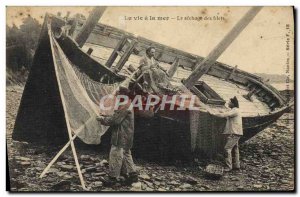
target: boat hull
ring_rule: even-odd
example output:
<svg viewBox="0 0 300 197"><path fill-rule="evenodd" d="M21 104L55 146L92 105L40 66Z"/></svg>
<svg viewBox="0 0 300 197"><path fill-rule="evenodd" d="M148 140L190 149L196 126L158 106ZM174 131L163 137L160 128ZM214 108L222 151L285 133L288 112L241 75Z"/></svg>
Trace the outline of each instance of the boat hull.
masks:
<svg viewBox="0 0 300 197"><path fill-rule="evenodd" d="M210 115L204 112L198 112L192 115L190 111L179 112L184 114L184 118L178 118L174 112L169 112L162 115L158 113L152 118L144 118L136 115L135 120L135 127L134 154L144 157L155 160L159 157L162 161L185 160L190 160L195 157L204 158L212 158L222 151L224 144L224 140L221 134L224 128L225 120ZM65 122L57 88L51 90L51 84L56 80L54 76L49 77L48 72L44 72L45 77L41 78L40 73L34 73L37 71L43 72L43 68L40 68L41 63L46 66L44 71L48 71L53 74L51 68L53 65L53 60L51 54L46 54L44 49L50 50L50 43L47 37L47 26L43 25L40 42L34 59L34 63L32 71L26 84L22 98L17 118L13 139L32 141L36 140L41 142L41 138L48 138L54 135L56 139L67 140L67 135ZM116 81L121 81L125 79L114 73L108 68L95 60L78 47L71 38L58 36L57 40L68 59L82 71L96 81L104 75L108 75ZM245 142L274 122L288 110L290 106L282 106L276 111L270 112L270 114L259 116L244 116L243 121L244 135L241 139L241 142ZM208 74L221 78L230 74L232 67L219 65L210 70ZM235 83L240 84L248 82L243 76L252 77L252 81L260 83L257 76L247 73L243 71L235 72ZM39 111L35 114L51 114L51 119L44 116L36 116L34 120L27 115L34 111ZM277 97L278 103L282 105L283 100L278 94L267 87L263 87L269 91L269 94L273 94ZM54 30L59 28L62 24L54 21L59 19L52 17L52 25ZM43 92L38 91L46 88L53 92L52 97L48 96ZM34 107L37 99L44 102L38 107ZM55 125L49 128L46 133L44 128L48 125ZM211 107L217 108L225 106L209 105ZM44 88L40 88L41 85L48 86ZM37 95L34 99L31 95ZM105 139L102 144L105 145ZM108 142L105 146L109 146Z"/></svg>

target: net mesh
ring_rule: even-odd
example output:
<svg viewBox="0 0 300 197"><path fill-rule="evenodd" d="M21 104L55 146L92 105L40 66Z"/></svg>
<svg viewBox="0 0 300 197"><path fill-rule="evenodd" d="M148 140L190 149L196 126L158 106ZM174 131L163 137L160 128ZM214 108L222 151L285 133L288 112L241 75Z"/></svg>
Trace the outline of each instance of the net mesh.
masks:
<svg viewBox="0 0 300 197"><path fill-rule="evenodd" d="M99 113L106 114L112 113L112 111L100 111L99 104L101 98L108 94L113 94L119 85L118 83L112 84L105 84L91 80L86 74L80 72L79 68L72 64L67 58L55 39L53 37L50 31L49 31L54 59L54 63L58 84L61 90L61 96L63 103L66 120L69 124L72 132L78 136L84 143L91 144L99 144L101 141L101 136L107 131L108 127L100 124L96 119L96 118Z"/></svg>

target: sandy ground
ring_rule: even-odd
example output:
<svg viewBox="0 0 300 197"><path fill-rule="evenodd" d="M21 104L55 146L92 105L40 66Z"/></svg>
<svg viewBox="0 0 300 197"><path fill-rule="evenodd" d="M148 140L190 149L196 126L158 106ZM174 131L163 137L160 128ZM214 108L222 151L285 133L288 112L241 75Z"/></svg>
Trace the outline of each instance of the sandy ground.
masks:
<svg viewBox="0 0 300 197"><path fill-rule="evenodd" d="M136 161L140 174L140 182L132 186L122 186L119 184L111 188L103 188L101 180L108 173L107 154L99 154L99 150L77 150L83 173L86 184L90 191L201 191L290 191L294 190L294 117L291 113L285 115L275 123L255 137L240 147L242 163L242 170L225 174L220 180L208 180L202 170L204 167L201 162L197 162L187 165L162 166L141 160ZM25 142L20 142L12 140L11 136L18 107L22 93L22 88L17 86L9 86L6 91L7 95L7 107L6 111L7 131L7 143L9 170L11 191L82 191L72 156L70 151L66 151L63 155L44 178L40 179L39 175L61 147L53 147L53 150L42 146L34 146Z"/></svg>

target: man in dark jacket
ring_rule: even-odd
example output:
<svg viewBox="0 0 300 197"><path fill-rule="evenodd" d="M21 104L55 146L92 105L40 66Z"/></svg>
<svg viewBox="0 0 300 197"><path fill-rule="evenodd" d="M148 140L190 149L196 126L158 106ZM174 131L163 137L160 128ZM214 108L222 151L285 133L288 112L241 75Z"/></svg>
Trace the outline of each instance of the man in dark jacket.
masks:
<svg viewBox="0 0 300 197"><path fill-rule="evenodd" d="M118 182L117 180L121 173L125 177L128 184L138 181L138 178L135 166L132 157L130 149L131 149L133 144L134 130L134 114L133 110L129 110L129 105L120 107L118 110L115 110L113 116L101 116L101 115L97 118L102 124L107 126L111 126L111 130L112 134L111 139L111 148L109 158L109 176L104 182L104 186L111 186ZM119 94L126 94L128 90L120 89Z"/></svg>

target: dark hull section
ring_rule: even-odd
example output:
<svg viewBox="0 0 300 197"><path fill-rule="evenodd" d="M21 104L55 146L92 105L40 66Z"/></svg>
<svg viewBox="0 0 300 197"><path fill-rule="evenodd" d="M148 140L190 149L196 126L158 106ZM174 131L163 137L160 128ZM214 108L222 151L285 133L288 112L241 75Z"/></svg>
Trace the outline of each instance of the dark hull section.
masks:
<svg viewBox="0 0 300 197"><path fill-rule="evenodd" d="M57 39L61 47L66 55L70 61L80 69L80 71L84 73L89 76L92 80L97 81L99 81L104 75L109 76L111 82L119 82L123 80L124 80L124 78L116 74L106 67L102 65L87 54L81 50L73 40L69 37L61 36L61 37Z"/></svg>
<svg viewBox="0 0 300 197"><path fill-rule="evenodd" d="M173 121L169 119L162 117L158 116L152 119L136 118L135 125L135 131L133 152L136 157L146 159L150 161L158 161L163 162L166 164L169 162L173 162L177 160L189 161L192 157L191 146L190 141L191 137L189 131L189 124L186 122Z"/></svg>
<svg viewBox="0 0 300 197"><path fill-rule="evenodd" d="M254 117L247 117L243 118L243 121L244 135L240 140L242 143L250 139L267 127L271 124L273 123L285 113L288 112L291 106L286 106L286 107L274 113L264 116L258 117L260 116Z"/></svg>
<svg viewBox="0 0 300 197"><path fill-rule="evenodd" d="M51 47L49 37L47 31L46 23L44 23L40 38L38 47L35 53L33 64L24 89L15 123L13 135L12 136L14 140L21 140L42 142L51 143L57 143L63 141L60 139L67 139L66 124L61 100L53 63L53 59L51 51Z"/></svg>
<svg viewBox="0 0 300 197"><path fill-rule="evenodd" d="M164 116L156 116L150 119L137 116L135 122L135 134L133 152L137 158L142 158L152 161L169 162L173 162L178 160L185 161L190 161L194 158L205 159L213 159L218 154L222 153L225 141L225 139L222 134L225 124L225 120L223 119L211 116L206 113L200 113L199 119L198 130L195 135L191 130L190 120L191 115L185 111L185 119L176 119L176 117L169 118ZM288 110L290 106L286 106L286 107L274 113L265 116L257 117L243 117L243 122L244 134L239 143L243 143L256 135L278 119Z"/></svg>

